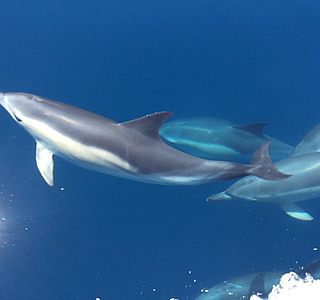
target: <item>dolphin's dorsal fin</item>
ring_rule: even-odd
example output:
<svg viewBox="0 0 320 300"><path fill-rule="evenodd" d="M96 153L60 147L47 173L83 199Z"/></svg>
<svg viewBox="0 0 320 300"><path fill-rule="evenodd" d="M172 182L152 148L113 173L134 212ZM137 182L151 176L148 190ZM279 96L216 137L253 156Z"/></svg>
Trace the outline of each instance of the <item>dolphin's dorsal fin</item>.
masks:
<svg viewBox="0 0 320 300"><path fill-rule="evenodd" d="M233 129L234 128L248 132L255 135L260 138L266 140L268 140L262 131L266 125L269 125L269 123L265 123L261 122L263 123L254 123L243 125L233 125Z"/></svg>
<svg viewBox="0 0 320 300"><path fill-rule="evenodd" d="M159 139L159 130L160 128L167 119L172 116L173 112L159 112L153 114L147 115L143 117L122 123L120 125L140 132L145 135L151 138L158 139Z"/></svg>
<svg viewBox="0 0 320 300"><path fill-rule="evenodd" d="M252 295L259 293L259 296L264 298L268 296L268 294L266 291L265 287L265 283L264 276L265 278L265 273L259 273L261 274L257 274L250 284L249 290L248 292L248 296L251 298Z"/></svg>
<svg viewBox="0 0 320 300"><path fill-rule="evenodd" d="M281 208L290 216L297 219L305 221L309 221L313 220L313 217L302 209L300 206L295 203L280 203Z"/></svg>
<svg viewBox="0 0 320 300"><path fill-rule="evenodd" d="M319 152L320 145L319 144L319 140L316 138L319 134L320 128L320 124L318 124L318 125L305 135L305 136L294 149L291 154L290 157L298 156L298 155L310 153L315 152Z"/></svg>

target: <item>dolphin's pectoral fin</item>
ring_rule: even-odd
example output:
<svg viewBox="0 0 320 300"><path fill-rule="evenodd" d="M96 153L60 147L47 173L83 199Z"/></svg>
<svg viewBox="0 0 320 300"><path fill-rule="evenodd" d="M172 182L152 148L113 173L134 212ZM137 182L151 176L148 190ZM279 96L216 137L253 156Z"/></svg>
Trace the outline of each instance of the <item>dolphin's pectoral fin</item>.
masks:
<svg viewBox="0 0 320 300"><path fill-rule="evenodd" d="M209 202L210 201L225 200L229 200L233 198L231 197L224 192L220 192L222 193L215 194L207 198L207 199L205 200Z"/></svg>
<svg viewBox="0 0 320 300"><path fill-rule="evenodd" d="M48 185L52 186L54 185L53 178L53 174L54 162L52 157L53 153L47 149L44 145L38 142L37 141L36 148L36 160L37 166L42 176L47 183Z"/></svg>
<svg viewBox="0 0 320 300"><path fill-rule="evenodd" d="M300 206L294 203L281 203L280 205L283 210L290 216L297 219L305 221L309 221L313 220L313 217L309 214L304 211Z"/></svg>

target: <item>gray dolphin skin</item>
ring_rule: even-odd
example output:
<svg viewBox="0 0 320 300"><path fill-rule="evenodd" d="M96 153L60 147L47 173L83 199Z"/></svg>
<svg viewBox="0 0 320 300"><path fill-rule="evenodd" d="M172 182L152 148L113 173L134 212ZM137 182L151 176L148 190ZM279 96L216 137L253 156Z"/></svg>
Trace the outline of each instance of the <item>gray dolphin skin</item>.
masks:
<svg viewBox="0 0 320 300"><path fill-rule="evenodd" d="M238 178L248 175L253 175L272 180L279 180L290 176L279 172L274 166L268 154L268 141L264 144L254 153L251 165L244 165L230 162L210 161L191 156L177 150L165 144L159 137L159 127L173 114L169 112L161 112L123 123L118 123L109 119L69 105L30 94L22 93L0 93L0 103L17 123L29 132L36 142L36 160L37 166L43 178L52 187L54 183L53 176L54 161L52 155L56 155L85 168L125 178L152 183L182 185L192 185Z"/></svg>
<svg viewBox="0 0 320 300"><path fill-rule="evenodd" d="M270 272L254 273L238 277L233 279L227 280L208 289L202 289L202 294L195 299L198 300L237 300L250 299L251 296L257 294L260 296L258 297L266 298L271 291L274 285L279 284L281 277L287 272L279 271ZM310 264L296 271L296 273L299 277L304 278L306 273L311 275L315 279L320 279L320 258Z"/></svg>
<svg viewBox="0 0 320 300"><path fill-rule="evenodd" d="M289 157L293 147L262 133L263 129L269 123L256 123L244 125L239 125L222 119L214 118L187 118L185 119L180 119L166 123L160 129L160 136L171 145L180 150L195 156L207 159L215 159L242 162L247 161L257 148L262 145L265 141L270 140L271 142L269 150L270 156L273 160L279 160Z"/></svg>
<svg viewBox="0 0 320 300"><path fill-rule="evenodd" d="M226 200L236 200L240 199L265 202L275 203L279 204L286 213L290 216L297 219L307 221L313 220L313 217L302 209L296 202L317 198L320 197L320 152L317 151L320 149L320 123L311 131L304 138L293 151L291 157L274 163L280 171L292 174L292 176L286 180L285 184L278 182L272 182L259 179L255 177L249 176L238 181L232 185L224 192L213 195L207 199L207 201Z"/></svg>

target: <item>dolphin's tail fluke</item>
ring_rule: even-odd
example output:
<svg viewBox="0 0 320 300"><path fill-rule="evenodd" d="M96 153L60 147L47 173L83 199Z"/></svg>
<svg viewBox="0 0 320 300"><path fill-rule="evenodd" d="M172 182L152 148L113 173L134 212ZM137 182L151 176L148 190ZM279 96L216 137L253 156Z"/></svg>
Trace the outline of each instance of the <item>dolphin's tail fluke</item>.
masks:
<svg viewBox="0 0 320 300"><path fill-rule="evenodd" d="M248 169L248 174L254 175L260 178L268 180L279 180L287 178L291 176L293 175L291 175L285 174L279 171L273 163L269 156L268 149L271 141L267 141L258 148L253 155L251 162L252 168Z"/></svg>

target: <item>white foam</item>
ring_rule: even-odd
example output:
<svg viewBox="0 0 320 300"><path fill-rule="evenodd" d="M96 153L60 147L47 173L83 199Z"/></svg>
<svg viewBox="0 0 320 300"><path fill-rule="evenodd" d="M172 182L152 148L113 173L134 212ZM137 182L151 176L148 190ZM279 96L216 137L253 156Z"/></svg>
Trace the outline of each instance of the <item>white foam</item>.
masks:
<svg viewBox="0 0 320 300"><path fill-rule="evenodd" d="M300 278L295 272L291 272L283 275L279 284L273 287L273 288L267 299L270 300L320 300L320 280L314 279L311 275L307 275L304 279ZM253 294L249 300L257 300L264 299Z"/></svg>

